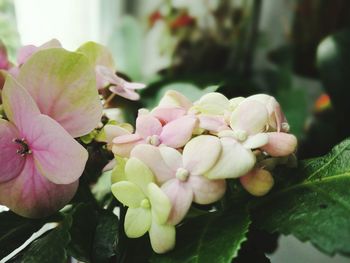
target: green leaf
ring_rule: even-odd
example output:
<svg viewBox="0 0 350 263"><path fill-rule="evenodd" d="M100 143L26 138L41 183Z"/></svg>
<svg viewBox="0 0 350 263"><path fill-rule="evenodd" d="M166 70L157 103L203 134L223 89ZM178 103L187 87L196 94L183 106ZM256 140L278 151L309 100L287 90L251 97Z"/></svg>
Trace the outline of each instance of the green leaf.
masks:
<svg viewBox="0 0 350 263"><path fill-rule="evenodd" d="M348 82L350 74L350 30L348 29L332 35L323 40L319 46L317 52L317 64L320 72L320 76L327 91L331 97L333 105L340 115L344 115L350 111L350 105L348 102L349 95Z"/></svg>
<svg viewBox="0 0 350 263"><path fill-rule="evenodd" d="M260 199L253 207L253 218L259 226L271 232L279 232L286 235L292 234L302 241L311 241L317 248L326 253L332 255L336 253L350 254L350 153L350 139L347 139L334 148L330 153L322 157L304 161L300 163L300 167L295 171L293 170L294 183L289 184L283 187L272 193L265 198Z"/></svg>
<svg viewBox="0 0 350 263"><path fill-rule="evenodd" d="M68 258L66 248L70 240L69 230L71 223L71 217L66 215L66 218L61 222L59 226L44 236L34 241L29 248L23 255L20 262L25 263L66 263Z"/></svg>
<svg viewBox="0 0 350 263"><path fill-rule="evenodd" d="M81 261L87 262L91 262L91 252L93 245L94 236L97 223L97 218L96 212L91 204L79 204L75 209L72 214L72 225L70 229L71 240L68 247L69 254L75 258Z"/></svg>
<svg viewBox="0 0 350 263"><path fill-rule="evenodd" d="M1 212L0 215L0 260L6 256L21 245L35 232L40 229L40 228L44 223L44 221L24 218L17 215L12 212Z"/></svg>
<svg viewBox="0 0 350 263"><path fill-rule="evenodd" d="M177 231L177 242L174 250L164 255L154 255L151 259L151 263L198 263L230 263L237 255L242 243L246 240L246 236L250 222L248 215L245 211L236 209L229 214L223 213L225 214L214 213L202 216L189 221L180 227Z"/></svg>
<svg viewBox="0 0 350 263"><path fill-rule="evenodd" d="M94 239L92 257L92 262L97 262L101 263L108 262L110 258L116 255L118 239L118 217L112 213L104 209L99 216Z"/></svg>

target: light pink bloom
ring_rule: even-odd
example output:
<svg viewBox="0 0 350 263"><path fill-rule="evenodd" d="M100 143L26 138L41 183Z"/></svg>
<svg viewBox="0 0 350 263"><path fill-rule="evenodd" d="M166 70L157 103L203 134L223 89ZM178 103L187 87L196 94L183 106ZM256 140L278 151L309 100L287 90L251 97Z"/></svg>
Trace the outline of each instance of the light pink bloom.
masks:
<svg viewBox="0 0 350 263"><path fill-rule="evenodd" d="M196 124L196 119L191 116L184 116L169 122L163 126L161 122L155 117L150 114L139 114L139 115L136 121L136 129L134 134L121 135L113 139L113 151L115 154L127 157L134 146L138 144L150 144L155 146L166 145L170 147L177 148L184 146L190 139L194 128Z"/></svg>
<svg viewBox="0 0 350 263"><path fill-rule="evenodd" d="M145 84L139 83L135 83L126 81L115 74L111 69L104 66L98 65L97 64L96 69L97 75L110 85L109 88L110 91L122 97L132 100L140 100L140 95L134 91L136 90L145 88Z"/></svg>
<svg viewBox="0 0 350 263"><path fill-rule="evenodd" d="M60 124L46 115L42 114L29 93L12 77L8 75L2 94L3 106L9 121L0 119L0 203L7 206L16 213L26 217L39 217L48 215L61 208L72 198L76 191L78 184L78 179L83 172L88 156L87 152L79 143L74 140Z"/></svg>
<svg viewBox="0 0 350 263"><path fill-rule="evenodd" d="M177 224L184 218L191 205L192 201L199 204L209 204L218 200L224 195L226 188L226 184L225 180L210 180L202 175L214 165L218 158L221 150L220 140L216 137L207 135L202 135L193 139L186 144L182 154L178 151L172 148L164 146L158 148L151 145L138 145L131 151L131 156L137 158L146 164L154 173L161 188L168 196L172 204L172 210L169 217L170 224Z"/></svg>

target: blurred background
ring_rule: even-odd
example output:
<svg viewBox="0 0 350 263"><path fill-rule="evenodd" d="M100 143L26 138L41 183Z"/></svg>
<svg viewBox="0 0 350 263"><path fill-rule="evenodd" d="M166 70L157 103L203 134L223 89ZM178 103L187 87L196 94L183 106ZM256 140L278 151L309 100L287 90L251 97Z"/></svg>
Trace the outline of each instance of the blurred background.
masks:
<svg viewBox="0 0 350 263"><path fill-rule="evenodd" d="M75 50L84 42L92 40L108 46L116 61L118 73L134 81L147 83L147 87L142 94L142 100L135 106L122 99L112 102L124 109L125 119L132 120L138 107L152 107L167 89L176 89L194 100L206 92L217 90L229 97L246 96L257 93L272 94L281 103L291 127L291 132L297 135L300 142L298 154L301 159L323 155L339 142L350 134L350 125L348 116L350 112L348 78L350 74L350 1L342 0L185 0L102 0L14 0L0 0L0 39L6 47L10 59L15 63L17 49L22 45L40 45L54 38L58 39L66 49ZM341 256L330 257L319 253L310 243L302 243L291 237L278 237L278 245L268 249L270 262L350 262ZM275 244L276 236L271 243Z"/></svg>

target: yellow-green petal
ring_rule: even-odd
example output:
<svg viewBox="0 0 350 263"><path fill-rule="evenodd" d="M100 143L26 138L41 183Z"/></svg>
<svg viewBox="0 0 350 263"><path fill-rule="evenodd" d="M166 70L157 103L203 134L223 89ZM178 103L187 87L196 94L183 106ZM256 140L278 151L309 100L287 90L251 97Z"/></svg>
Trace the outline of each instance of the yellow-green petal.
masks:
<svg viewBox="0 0 350 263"><path fill-rule="evenodd" d="M150 209L138 208L129 208L127 211L125 218L124 227L126 235L130 238L136 238L140 237L146 233L150 229L152 221L152 218Z"/></svg>
<svg viewBox="0 0 350 263"><path fill-rule="evenodd" d="M142 162L138 159L133 157L127 161L125 168L126 176L128 180L134 183L140 187L143 191L146 195L147 193L147 187L149 183L154 182L154 176L150 169Z"/></svg>
<svg viewBox="0 0 350 263"><path fill-rule="evenodd" d="M165 253L171 250L175 247L176 235L176 233L175 226L170 225L166 224L159 224L156 222L152 222L149 232L150 239L152 248L156 253L160 254Z"/></svg>
<svg viewBox="0 0 350 263"><path fill-rule="evenodd" d="M169 199L165 193L154 183L150 183L149 185L148 183L148 196L150 200L151 204L152 214L153 221L154 220L160 224L164 224L168 219L171 209L171 204Z"/></svg>
<svg viewBox="0 0 350 263"><path fill-rule="evenodd" d="M140 207L141 202L146 198L147 198L139 187L133 183L128 181L122 181L112 185L111 189L114 196L122 203L126 206L133 208L137 208Z"/></svg>

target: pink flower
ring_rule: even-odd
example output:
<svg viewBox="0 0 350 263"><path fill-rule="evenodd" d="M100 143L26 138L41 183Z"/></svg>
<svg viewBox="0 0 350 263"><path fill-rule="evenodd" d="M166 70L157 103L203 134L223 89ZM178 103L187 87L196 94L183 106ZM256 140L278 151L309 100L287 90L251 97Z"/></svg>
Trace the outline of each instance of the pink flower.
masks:
<svg viewBox="0 0 350 263"><path fill-rule="evenodd" d="M30 95L16 80L8 75L2 94L4 110L9 121L0 118L0 203L7 206L16 213L26 217L39 217L48 215L61 208L73 197L78 185L78 179L83 172L88 156L87 151L77 142L68 133L60 124L48 116L40 113L39 109Z"/></svg>
<svg viewBox="0 0 350 263"><path fill-rule="evenodd" d="M154 146L165 145L170 147L177 148L184 146L190 139L194 128L196 124L196 119L191 116L183 116L167 123L163 126L159 120L151 114L148 113L139 115L136 121L136 130L134 134L128 134L119 136L113 139L113 151L115 154L127 157L132 149L137 144L150 144Z"/></svg>
<svg viewBox="0 0 350 263"><path fill-rule="evenodd" d="M154 173L161 188L168 196L172 204L172 210L169 217L170 224L177 224L184 218L191 205L192 201L199 204L209 204L218 200L224 195L226 188L225 180L210 180L203 176L216 162L221 151L221 145L220 140L216 137L207 135L203 135L193 139L184 146L183 154L172 148L164 146L158 148L151 145L139 145L134 148L131 153L131 157L135 157L145 163Z"/></svg>
<svg viewBox="0 0 350 263"><path fill-rule="evenodd" d="M109 88L110 91L122 97L126 98L130 100L138 100L140 99L140 95L134 91L136 90L145 88L145 84L128 82L116 75L111 69L101 65L97 65L96 68L97 75L110 85Z"/></svg>

